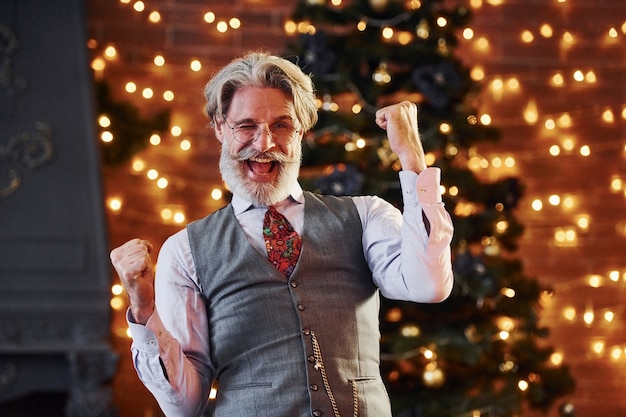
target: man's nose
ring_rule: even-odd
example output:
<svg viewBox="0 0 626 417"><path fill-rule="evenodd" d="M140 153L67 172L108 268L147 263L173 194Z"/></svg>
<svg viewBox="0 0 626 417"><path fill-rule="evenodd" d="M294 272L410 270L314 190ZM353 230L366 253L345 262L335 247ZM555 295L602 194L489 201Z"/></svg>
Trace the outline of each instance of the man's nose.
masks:
<svg viewBox="0 0 626 417"><path fill-rule="evenodd" d="M267 125L259 125L257 135L255 139L252 143L253 147L259 151L263 152L267 151L277 145L273 141L271 132Z"/></svg>

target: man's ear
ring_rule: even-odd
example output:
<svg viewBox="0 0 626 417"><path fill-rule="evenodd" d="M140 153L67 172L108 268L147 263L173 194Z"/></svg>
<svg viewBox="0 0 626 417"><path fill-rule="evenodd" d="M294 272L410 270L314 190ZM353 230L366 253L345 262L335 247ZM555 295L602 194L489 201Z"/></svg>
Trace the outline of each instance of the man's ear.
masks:
<svg viewBox="0 0 626 417"><path fill-rule="evenodd" d="M225 131L223 128L223 122L219 121L214 121L213 123L215 135L218 140L222 143L223 143L223 138Z"/></svg>

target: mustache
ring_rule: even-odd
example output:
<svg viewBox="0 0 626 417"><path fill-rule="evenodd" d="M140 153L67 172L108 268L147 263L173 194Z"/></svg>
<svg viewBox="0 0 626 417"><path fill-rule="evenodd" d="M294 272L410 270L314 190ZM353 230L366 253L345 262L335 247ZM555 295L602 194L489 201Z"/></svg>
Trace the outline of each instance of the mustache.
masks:
<svg viewBox="0 0 626 417"><path fill-rule="evenodd" d="M248 160L252 158L256 158L269 159L279 163L298 163L299 161L281 152L260 152L256 150L251 148L246 148L248 149L243 149L236 154L233 159L237 161L244 161Z"/></svg>

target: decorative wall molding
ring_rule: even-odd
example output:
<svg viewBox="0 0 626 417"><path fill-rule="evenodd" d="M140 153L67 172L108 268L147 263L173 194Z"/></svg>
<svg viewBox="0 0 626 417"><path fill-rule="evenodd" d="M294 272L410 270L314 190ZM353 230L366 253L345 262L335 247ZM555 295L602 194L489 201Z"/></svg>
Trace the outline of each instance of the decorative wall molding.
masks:
<svg viewBox="0 0 626 417"><path fill-rule="evenodd" d="M50 125L44 122L38 121L33 123L32 127L15 136L4 137L7 131L0 133L0 198L4 198L16 192L22 183L22 179L26 173L35 169L51 159L54 149L51 138L51 130ZM0 24L0 121L13 119L15 111L15 98L25 91L27 84L26 80L15 72L14 56L19 48L19 42L17 36L10 27Z"/></svg>
<svg viewBox="0 0 626 417"><path fill-rule="evenodd" d="M10 137L5 145L0 144L0 199L15 193L22 183L22 178L29 172L51 160L54 152L54 146L52 142L52 135L50 126L46 123L42 122L35 122L32 128L23 132L19 135Z"/></svg>
<svg viewBox="0 0 626 417"><path fill-rule="evenodd" d="M15 69L13 56L19 48L19 43L17 37L11 28L3 24L0 24L0 120L4 118L10 118L14 113L15 102L14 98L25 90L27 84L24 78L15 73ZM8 11L3 10L3 13L8 13Z"/></svg>

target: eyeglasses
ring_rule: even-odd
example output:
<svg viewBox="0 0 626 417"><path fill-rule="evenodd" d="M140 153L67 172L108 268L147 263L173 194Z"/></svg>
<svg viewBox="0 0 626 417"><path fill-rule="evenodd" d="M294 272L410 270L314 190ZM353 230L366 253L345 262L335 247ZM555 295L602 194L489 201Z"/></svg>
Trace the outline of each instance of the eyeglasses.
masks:
<svg viewBox="0 0 626 417"><path fill-rule="evenodd" d="M274 143L281 146L290 144L295 138L295 134L300 131L288 120L279 120L273 123L266 128L261 127L261 123L250 122L246 121L230 126L225 117L223 119L226 125L232 130L233 137L238 143L247 144L254 142L261 134L264 131L268 133Z"/></svg>

